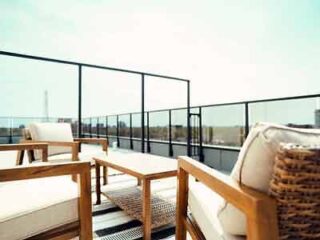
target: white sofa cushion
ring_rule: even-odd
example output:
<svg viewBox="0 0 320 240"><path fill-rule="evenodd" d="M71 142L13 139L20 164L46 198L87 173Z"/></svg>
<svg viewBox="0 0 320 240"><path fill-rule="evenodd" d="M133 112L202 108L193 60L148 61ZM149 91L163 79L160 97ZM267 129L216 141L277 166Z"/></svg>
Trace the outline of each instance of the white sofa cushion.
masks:
<svg viewBox="0 0 320 240"><path fill-rule="evenodd" d="M91 163L91 165L95 165L95 160L94 162L93 157L96 157L101 159L105 159L106 157L106 152L102 151L98 151L94 153L90 153L84 152L79 153L79 160L82 161L90 161ZM69 162L71 158L71 154L59 154L61 155L57 155L49 157L48 160L51 162L59 162L69 160Z"/></svg>
<svg viewBox="0 0 320 240"><path fill-rule="evenodd" d="M77 184L71 181L71 176L64 176L62 177L55 177L27 180L9 182L0 186L0 239L9 239L13 240L18 239L24 239L71 222L78 220L78 193Z"/></svg>
<svg viewBox="0 0 320 240"><path fill-rule="evenodd" d="M83 152L79 153L79 161L90 161L92 167L93 166L95 165L95 161L92 157L96 157L100 159L106 159L107 156L106 152L101 150L102 151L90 152ZM72 154L70 153L65 153L63 154L54 155L47 158L50 163L55 163L68 162L72 161ZM42 160L38 160L33 163L40 163L41 161Z"/></svg>
<svg viewBox="0 0 320 240"><path fill-rule="evenodd" d="M220 208L223 203L223 199L217 194L208 188L200 182L194 182L189 184L188 205L191 212L194 218L205 237L209 240L242 240L246 237L232 235L224 232L217 217L217 214ZM235 221L233 224L237 224Z"/></svg>
<svg viewBox="0 0 320 240"><path fill-rule="evenodd" d="M231 177L240 183L262 192L267 192L269 187L269 183L271 179L274 160L280 142L288 143L307 144L320 144L320 130L310 129L303 129L291 128L284 126L274 124L262 123L258 123L253 126L250 132L240 151L239 156L234 168L231 173ZM219 218L224 230L232 234L246 234L246 220L244 214L226 201L218 214ZM231 224L235 222L238 224Z"/></svg>
<svg viewBox="0 0 320 240"><path fill-rule="evenodd" d="M73 142L73 137L71 127L72 126L68 123L33 123L28 126L31 136L32 140L37 141L56 141L69 142ZM71 153L71 147L57 147L49 146L48 151L48 156L52 155L64 153ZM39 159L41 156L39 151L35 151L35 159Z"/></svg>

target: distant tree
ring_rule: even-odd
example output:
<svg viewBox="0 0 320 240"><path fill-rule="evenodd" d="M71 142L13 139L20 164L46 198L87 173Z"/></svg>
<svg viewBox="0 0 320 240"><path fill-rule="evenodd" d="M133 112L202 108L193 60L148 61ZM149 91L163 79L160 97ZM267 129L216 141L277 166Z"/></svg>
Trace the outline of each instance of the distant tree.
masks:
<svg viewBox="0 0 320 240"><path fill-rule="evenodd" d="M212 143L213 139L214 131L213 132L213 127L209 127L209 143Z"/></svg>
<svg viewBox="0 0 320 240"><path fill-rule="evenodd" d="M126 128L126 123L122 121L119 121L119 127L122 128Z"/></svg>

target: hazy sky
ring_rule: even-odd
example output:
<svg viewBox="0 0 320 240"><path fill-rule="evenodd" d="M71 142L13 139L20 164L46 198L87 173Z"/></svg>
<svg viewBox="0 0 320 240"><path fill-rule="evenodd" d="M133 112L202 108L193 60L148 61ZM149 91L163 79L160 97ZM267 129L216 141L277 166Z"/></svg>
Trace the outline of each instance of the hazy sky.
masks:
<svg viewBox="0 0 320 240"><path fill-rule="evenodd" d="M94 0L52 1L0 0L0 50L99 64L157 73L191 79L191 101L193 105L308 94L319 93L320 31L320 1L278 0L259 1L217 0L178 1L166 0L157 1L145 0L110 1ZM44 89L49 90L49 106L50 116L76 116L77 110L77 68L52 64L42 64L31 61L19 61L0 56L0 88L1 94L0 115L43 115ZM140 89L138 77L84 69L84 115L96 115L108 113L139 111L140 104L139 93ZM182 84L174 87L165 81L160 82L150 79L147 86L147 106L151 108L174 107L185 103L185 89Z"/></svg>

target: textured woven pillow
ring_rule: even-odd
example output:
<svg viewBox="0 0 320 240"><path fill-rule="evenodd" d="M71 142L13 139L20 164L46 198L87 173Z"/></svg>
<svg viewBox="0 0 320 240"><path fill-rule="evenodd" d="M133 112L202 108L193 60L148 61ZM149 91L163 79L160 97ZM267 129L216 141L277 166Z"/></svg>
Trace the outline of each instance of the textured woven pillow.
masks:
<svg viewBox="0 0 320 240"><path fill-rule="evenodd" d="M68 123L33 123L28 126L31 136L32 140L37 141L56 141L69 142L73 142L73 137L71 127L72 126ZM70 153L72 148L68 147L54 147L50 146L48 149L48 156L52 155L64 153ZM35 159L39 159L41 155L39 151L35 151Z"/></svg>
<svg viewBox="0 0 320 240"><path fill-rule="evenodd" d="M236 164L231 174L232 178L239 183L260 191L267 193L272 175L274 159L280 142L287 143L293 142L299 144L320 144L320 129L303 129L291 128L279 125L264 123L258 123L254 125L242 147ZM218 213L218 217L225 231L231 234L242 235L246 235L246 219L244 214L233 206L225 202Z"/></svg>

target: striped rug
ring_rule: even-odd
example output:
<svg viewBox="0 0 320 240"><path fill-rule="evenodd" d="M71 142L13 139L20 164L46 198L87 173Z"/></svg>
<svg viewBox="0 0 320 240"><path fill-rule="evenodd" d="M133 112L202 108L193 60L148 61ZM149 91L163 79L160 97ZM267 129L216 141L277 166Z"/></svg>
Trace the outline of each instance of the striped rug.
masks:
<svg viewBox="0 0 320 240"><path fill-rule="evenodd" d="M132 218L109 200L102 196L100 205L95 204L96 199L95 188L95 175L92 179L93 191L92 199L93 203L93 223L94 239L99 240L127 240L142 239L143 233L141 222ZM156 180L151 183L151 187L152 193L170 200L170 201L175 202L176 198L176 178L168 178L170 179ZM137 182L133 177L116 172L112 172L108 179L110 184L102 187L102 191L106 190L126 188L132 186L136 186ZM152 230L152 239L156 240L159 239L174 239L175 228L174 224L169 224Z"/></svg>

